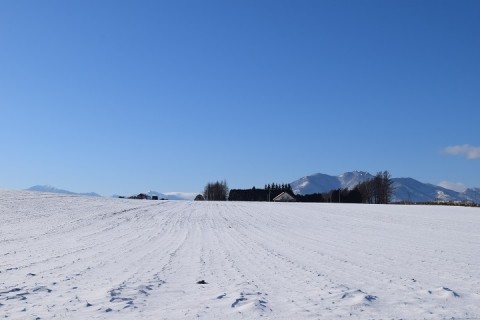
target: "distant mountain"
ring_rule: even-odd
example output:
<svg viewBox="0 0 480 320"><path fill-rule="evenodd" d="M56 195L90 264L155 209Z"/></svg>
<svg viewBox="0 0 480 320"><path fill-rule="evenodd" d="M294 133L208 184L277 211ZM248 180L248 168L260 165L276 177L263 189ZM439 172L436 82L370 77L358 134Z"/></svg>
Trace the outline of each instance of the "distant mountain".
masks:
<svg viewBox="0 0 480 320"><path fill-rule="evenodd" d="M92 192L88 193L77 193L66 190L56 188L52 186L48 185L35 185L25 190L30 191L39 192L56 193L74 195L91 196L100 197L100 195L96 193Z"/></svg>
<svg viewBox="0 0 480 320"><path fill-rule="evenodd" d="M460 193L468 200L472 201L476 203L480 203L480 188L468 188L464 192Z"/></svg>
<svg viewBox="0 0 480 320"><path fill-rule="evenodd" d="M445 201L460 201L465 200L461 193L428 183L423 183L411 178L392 178L394 190L392 201L397 202L401 201L416 202Z"/></svg>
<svg viewBox="0 0 480 320"><path fill-rule="evenodd" d="M198 193L194 193L176 192L170 192L162 193L155 191L149 191L146 195L152 196L156 195L160 198L159 199L178 200L193 200Z"/></svg>
<svg viewBox="0 0 480 320"><path fill-rule="evenodd" d="M195 198L199 193L181 192L166 192L165 194L167 195L168 199L173 200L194 200Z"/></svg>
<svg viewBox="0 0 480 320"><path fill-rule="evenodd" d="M480 188L471 188L463 192L459 192L431 184L427 183L423 183L412 178L392 178L394 190L392 198L392 202L399 202L403 201L416 202L445 201L469 201L480 202ZM345 188L352 189L358 184L373 178L374 176L367 172L357 171L347 172L338 176L333 176L319 173L303 177L291 183L292 189L296 194L303 194L322 193L330 191L334 189Z"/></svg>
<svg viewBox="0 0 480 320"><path fill-rule="evenodd" d="M319 173L303 177L291 183L290 184L294 193L297 194L303 194L322 193L341 188L342 189L346 188L353 189L358 184L373 178L373 175L366 172L358 171L354 171L352 172L347 172L338 176L333 176Z"/></svg>

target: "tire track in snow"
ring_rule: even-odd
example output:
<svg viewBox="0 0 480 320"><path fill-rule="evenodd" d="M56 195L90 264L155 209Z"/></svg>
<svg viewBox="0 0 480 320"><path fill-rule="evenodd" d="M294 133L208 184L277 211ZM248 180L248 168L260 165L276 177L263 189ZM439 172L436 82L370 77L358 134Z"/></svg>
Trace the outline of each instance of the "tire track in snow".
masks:
<svg viewBox="0 0 480 320"><path fill-rule="evenodd" d="M417 318L478 317L480 304L478 258L474 253L480 242L471 228L479 219L468 211L455 209L455 223L450 223L452 214L435 207L436 212L423 214L418 208L367 206L314 205L261 203L165 202L74 197L41 196L18 192L6 192L0 202L0 214L9 225L0 225L0 312L10 318L22 318L119 319L221 319L264 318L279 319L302 318Z"/></svg>

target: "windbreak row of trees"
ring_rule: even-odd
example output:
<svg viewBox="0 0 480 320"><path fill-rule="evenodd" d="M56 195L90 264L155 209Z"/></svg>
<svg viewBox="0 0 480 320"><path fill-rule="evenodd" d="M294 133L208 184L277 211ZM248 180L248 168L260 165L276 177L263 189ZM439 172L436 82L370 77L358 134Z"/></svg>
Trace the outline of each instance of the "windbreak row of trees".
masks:
<svg viewBox="0 0 480 320"><path fill-rule="evenodd" d="M265 189L258 189L254 187L250 189L232 189L229 194L228 201L270 201L272 200L283 192L287 192L293 197L295 198L291 186L288 184L279 184L274 183L265 185Z"/></svg>
<svg viewBox="0 0 480 320"><path fill-rule="evenodd" d="M265 190L269 191L273 191L288 192L293 194L292 188L291 188L290 184L281 184L274 183L270 184L266 184L265 186ZM253 188L255 188L254 186Z"/></svg>
<svg viewBox="0 0 480 320"><path fill-rule="evenodd" d="M295 195L292 190L290 184L280 184L274 183L265 185L265 189L257 189L254 187L250 189L233 189L229 191L226 180L208 183L205 187L203 197L206 200L224 201L228 199L230 201L270 201L283 192L290 194L298 202L326 202L349 203L386 204L391 202L393 191L393 183L389 171L383 171L376 174L374 178L359 184L354 189L338 189L328 192L303 195Z"/></svg>
<svg viewBox="0 0 480 320"><path fill-rule="evenodd" d="M301 195L299 194L295 195L296 201L299 202L326 202L326 200L323 194L321 193L313 193L315 194L311 194Z"/></svg>
<svg viewBox="0 0 480 320"><path fill-rule="evenodd" d="M325 199L326 202L341 203L363 203L362 198L360 193L357 188L350 190L346 188L344 189L339 189L333 190L329 192L324 195Z"/></svg>

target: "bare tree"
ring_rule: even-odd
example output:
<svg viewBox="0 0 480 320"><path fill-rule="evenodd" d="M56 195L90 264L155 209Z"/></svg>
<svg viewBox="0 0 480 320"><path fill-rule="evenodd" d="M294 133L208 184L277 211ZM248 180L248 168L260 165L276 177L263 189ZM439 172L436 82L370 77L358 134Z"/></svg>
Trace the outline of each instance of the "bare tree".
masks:
<svg viewBox="0 0 480 320"><path fill-rule="evenodd" d="M393 184L390 173L386 170L382 172L382 203L387 204L391 202L394 189Z"/></svg>
<svg viewBox="0 0 480 320"><path fill-rule="evenodd" d="M362 202L365 203L369 204L374 203L374 191L373 184L372 180L368 180L358 185L357 186L362 198Z"/></svg>
<svg viewBox="0 0 480 320"><path fill-rule="evenodd" d="M208 183L205 187L204 190L204 195L205 200L212 201L226 201L227 199L228 193L229 191L227 183L225 180L221 181L222 182L217 181L213 183L213 182Z"/></svg>
<svg viewBox="0 0 480 320"><path fill-rule="evenodd" d="M361 194L362 198L362 202L367 203L386 204L390 203L392 197L393 191L393 182L389 172L385 170L385 171L377 173L373 179L364 182L358 185L357 187Z"/></svg>

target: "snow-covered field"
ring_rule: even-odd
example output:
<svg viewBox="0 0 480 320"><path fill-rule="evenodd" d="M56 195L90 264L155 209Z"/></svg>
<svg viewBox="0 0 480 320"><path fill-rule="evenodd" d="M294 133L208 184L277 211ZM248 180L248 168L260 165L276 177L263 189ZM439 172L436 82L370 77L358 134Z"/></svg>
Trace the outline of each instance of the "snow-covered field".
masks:
<svg viewBox="0 0 480 320"><path fill-rule="evenodd" d="M326 319L349 318L376 319L480 319L480 210L476 208L445 207L271 203L163 201L128 200L10 191L0 191L0 318L19 319L195 319Z"/></svg>

